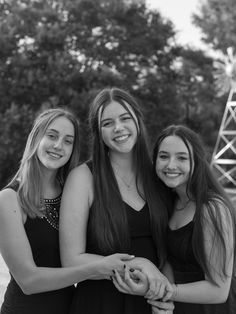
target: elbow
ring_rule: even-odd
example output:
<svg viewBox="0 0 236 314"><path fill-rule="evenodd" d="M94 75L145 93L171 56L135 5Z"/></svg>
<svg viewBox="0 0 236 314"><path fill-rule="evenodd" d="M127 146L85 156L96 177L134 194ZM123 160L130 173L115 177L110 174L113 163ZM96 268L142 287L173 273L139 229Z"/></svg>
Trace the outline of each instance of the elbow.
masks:
<svg viewBox="0 0 236 314"><path fill-rule="evenodd" d="M219 289L219 290L216 297L216 302L214 303L225 303L227 301L229 293L229 289Z"/></svg>
<svg viewBox="0 0 236 314"><path fill-rule="evenodd" d="M35 282L34 278L27 278L20 282L18 282L18 284L20 287L22 291L25 295L30 295L41 292L43 291L39 291L39 288L37 282Z"/></svg>
<svg viewBox="0 0 236 314"><path fill-rule="evenodd" d="M30 285L26 283L21 284L19 285L22 291L25 295L30 295L36 293L35 289L32 289L34 288Z"/></svg>

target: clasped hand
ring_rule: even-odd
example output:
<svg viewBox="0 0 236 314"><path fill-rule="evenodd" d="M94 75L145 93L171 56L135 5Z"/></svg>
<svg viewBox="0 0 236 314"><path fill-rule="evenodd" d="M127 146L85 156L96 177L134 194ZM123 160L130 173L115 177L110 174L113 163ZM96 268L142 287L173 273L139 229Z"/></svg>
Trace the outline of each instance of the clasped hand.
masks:
<svg viewBox="0 0 236 314"><path fill-rule="evenodd" d="M123 272L119 272L116 270L114 270L114 276L112 276L113 283L119 291L125 293L130 294L141 295L150 300L155 300L165 298L167 301L172 296L173 290L172 286L167 279L158 269L153 263L148 260L144 258L136 258L126 262Z"/></svg>

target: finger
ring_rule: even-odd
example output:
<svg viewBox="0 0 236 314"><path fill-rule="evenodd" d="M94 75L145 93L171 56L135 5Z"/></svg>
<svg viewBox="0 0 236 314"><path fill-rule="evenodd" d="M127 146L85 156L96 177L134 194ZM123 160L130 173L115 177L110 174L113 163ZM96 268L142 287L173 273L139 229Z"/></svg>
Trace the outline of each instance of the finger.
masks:
<svg viewBox="0 0 236 314"><path fill-rule="evenodd" d="M171 299L172 295L173 295L172 291L166 291L163 298L162 297L163 302L165 302Z"/></svg>
<svg viewBox="0 0 236 314"><path fill-rule="evenodd" d="M167 311L154 307L152 307L152 314L168 314Z"/></svg>
<svg viewBox="0 0 236 314"><path fill-rule="evenodd" d="M127 285L121 277L117 270L115 270L115 278L117 282L121 288L127 291L129 291L129 287Z"/></svg>
<svg viewBox="0 0 236 314"><path fill-rule="evenodd" d="M148 303L153 306L163 310L173 311L174 309L174 303L172 302L165 302L154 300L147 300Z"/></svg>
<svg viewBox="0 0 236 314"><path fill-rule="evenodd" d="M124 290L126 289L122 289L124 288L120 286L116 279L117 278L113 278L113 280L112 280L114 285L117 289L119 291L123 293L128 293Z"/></svg>
<svg viewBox="0 0 236 314"><path fill-rule="evenodd" d="M159 287L159 290L157 294L157 292L153 295L152 299L162 299L164 294L165 294L165 284L161 283Z"/></svg>
<svg viewBox="0 0 236 314"><path fill-rule="evenodd" d="M123 261L130 260L134 259L135 257L134 255L119 253L117 253L118 257Z"/></svg>
<svg viewBox="0 0 236 314"><path fill-rule="evenodd" d="M164 302L165 302L171 299L172 296L174 291L172 286L169 282L168 285L166 287L164 295L162 299Z"/></svg>
<svg viewBox="0 0 236 314"><path fill-rule="evenodd" d="M133 270L130 274L131 279L136 279L137 281L137 279L143 282L148 280L146 275L142 272L138 270Z"/></svg>
<svg viewBox="0 0 236 314"><path fill-rule="evenodd" d="M150 283L149 289L145 297L149 299L155 299L153 298L157 295L158 297L160 287L159 284L160 283L158 283L153 280Z"/></svg>

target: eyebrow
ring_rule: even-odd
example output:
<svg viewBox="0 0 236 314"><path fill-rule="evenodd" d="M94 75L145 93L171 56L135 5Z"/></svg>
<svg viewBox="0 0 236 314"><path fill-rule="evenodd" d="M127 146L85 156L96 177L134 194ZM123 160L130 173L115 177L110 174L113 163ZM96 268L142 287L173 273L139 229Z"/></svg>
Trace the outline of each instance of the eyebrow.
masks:
<svg viewBox="0 0 236 314"><path fill-rule="evenodd" d="M132 117L132 116L128 111L126 112L125 112L119 115L119 117L121 117L128 114L128 115ZM103 119L102 118L101 123L108 120L112 120L114 118L105 118L107 119Z"/></svg>
<svg viewBox="0 0 236 314"><path fill-rule="evenodd" d="M51 131L56 133L59 134L59 131L55 129L51 128L50 128L45 131L47 132L51 132ZM74 138L74 135L66 134L65 136L69 137Z"/></svg>
<svg viewBox="0 0 236 314"><path fill-rule="evenodd" d="M189 155L189 153L187 152L178 152L175 154L180 155ZM158 152L160 153L164 153L168 154L168 152L163 150Z"/></svg>

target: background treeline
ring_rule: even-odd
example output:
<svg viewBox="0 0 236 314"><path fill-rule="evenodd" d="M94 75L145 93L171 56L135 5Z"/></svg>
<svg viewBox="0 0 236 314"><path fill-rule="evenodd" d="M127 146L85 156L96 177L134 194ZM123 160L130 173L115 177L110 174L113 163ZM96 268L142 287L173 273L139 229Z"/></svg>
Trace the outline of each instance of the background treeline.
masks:
<svg viewBox="0 0 236 314"><path fill-rule="evenodd" d="M104 86L117 86L127 89L137 98L142 107L151 142L152 143L160 129L171 123L185 123L202 135L210 153L215 143L227 95L217 99L213 76L213 59L200 50L196 50L176 44L176 32L173 24L158 12L148 10L143 1L105 0L0 0L0 186L2 187L17 169L31 124L38 111L51 107L63 106L72 109L81 121L81 155L84 160L88 155L88 139L87 116L89 105L95 94ZM205 42L213 48L224 52L229 45L236 47L236 18L236 0L207 0L193 20L202 29Z"/></svg>

